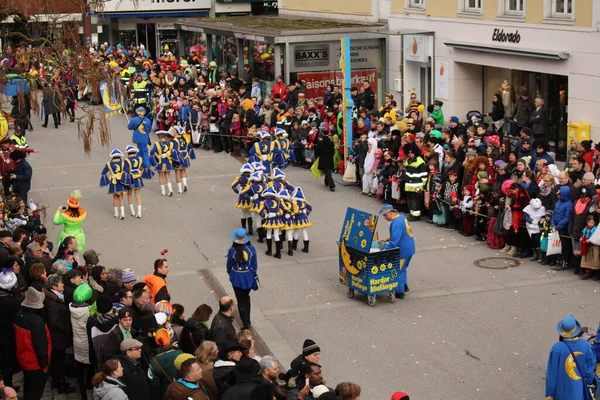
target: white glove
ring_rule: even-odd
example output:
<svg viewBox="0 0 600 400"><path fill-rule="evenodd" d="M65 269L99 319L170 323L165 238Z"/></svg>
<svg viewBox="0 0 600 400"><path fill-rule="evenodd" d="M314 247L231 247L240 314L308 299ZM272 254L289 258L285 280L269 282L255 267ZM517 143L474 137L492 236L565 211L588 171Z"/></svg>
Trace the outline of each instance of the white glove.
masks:
<svg viewBox="0 0 600 400"><path fill-rule="evenodd" d="M167 158L167 154L162 154L161 157L162 158L164 159Z"/></svg>

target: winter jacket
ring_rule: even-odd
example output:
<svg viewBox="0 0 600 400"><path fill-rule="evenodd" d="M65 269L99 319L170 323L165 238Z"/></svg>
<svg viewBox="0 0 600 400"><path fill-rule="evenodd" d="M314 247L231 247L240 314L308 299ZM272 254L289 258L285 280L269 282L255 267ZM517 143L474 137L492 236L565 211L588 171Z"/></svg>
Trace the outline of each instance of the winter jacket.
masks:
<svg viewBox="0 0 600 400"><path fill-rule="evenodd" d="M4 290L0 290L0 350L1 354L16 354L15 330L13 326L14 320L21 307L22 297L11 295ZM7 366L10 364L17 370L16 360L12 356L8 361Z"/></svg>
<svg viewBox="0 0 600 400"><path fill-rule="evenodd" d="M130 400L147 400L151 398L151 396L146 374L140 363L124 355L116 357L120 362L123 368L123 375L120 380L125 384L124 390Z"/></svg>
<svg viewBox="0 0 600 400"><path fill-rule="evenodd" d="M71 323L73 330L73 338L74 356L75 360L81 363L90 365L91 364L90 360L88 335L86 327L89 317L89 305L85 303L70 303L69 308L71 315Z"/></svg>
<svg viewBox="0 0 600 400"><path fill-rule="evenodd" d="M16 343L16 357L19 364L24 371L32 371L49 368L50 358L52 346L52 342L49 330L44 320L41 315L41 310L36 310L25 307L21 307L14 320L14 327Z"/></svg>
<svg viewBox="0 0 600 400"><path fill-rule="evenodd" d="M220 400L252 400L252 394L255 389L259 388L259 386L253 379L242 381L235 382L237 383L226 391Z"/></svg>
<svg viewBox="0 0 600 400"><path fill-rule="evenodd" d="M317 142L315 149L315 154L319 159L318 167L320 170L324 170L328 169L332 170L335 168L334 164L333 159L335 152L335 148L333 143L328 137L324 137L321 141Z"/></svg>
<svg viewBox="0 0 600 400"><path fill-rule="evenodd" d="M198 400L208 400L208 398L202 387L199 386L192 383L183 381L181 379L170 384L165 394L164 400L181 400L185 399Z"/></svg>
<svg viewBox="0 0 600 400"><path fill-rule="evenodd" d="M231 361L218 359L215 363L213 371L213 375L217 388L219 395L221 396L231 387L235 384L236 378L234 373L235 363Z"/></svg>
<svg viewBox="0 0 600 400"><path fill-rule="evenodd" d="M104 381L97 387L93 388L93 400L128 400L128 397L124 391L125 385L121 381L116 378L110 377L105 377Z"/></svg>
<svg viewBox="0 0 600 400"><path fill-rule="evenodd" d="M540 232L539 226L539 222L545 217L546 211L545 207L542 204L541 200L537 198L533 198L523 211L525 212L526 227L529 235L535 234Z"/></svg>
<svg viewBox="0 0 600 400"><path fill-rule="evenodd" d="M120 345L124 338L123 333L118 323L117 323L114 329L111 329L108 335L108 338L104 347L103 355L104 359L99 362L103 362L116 356L120 354ZM134 339L137 336L134 328L132 326L131 330L131 334Z"/></svg>
<svg viewBox="0 0 600 400"><path fill-rule="evenodd" d="M229 340L236 340L236 333L235 329L233 325L233 317L227 316L219 312L213 319L211 324L210 333L212 340L216 342L217 346L220 348Z"/></svg>
<svg viewBox="0 0 600 400"><path fill-rule="evenodd" d="M193 318L189 318L186 322L182 330L181 336L179 339L179 348L187 353L194 354L198 346L205 340L210 340L210 332L208 327L202 322Z"/></svg>
<svg viewBox="0 0 600 400"><path fill-rule="evenodd" d="M577 240L581 237L582 231L586 226L586 219L589 214L590 207L593 203L589 200L585 205L580 198L573 206L573 212L568 228L568 232L573 239ZM578 214L577 209L581 210Z"/></svg>
<svg viewBox="0 0 600 400"><path fill-rule="evenodd" d="M72 335L71 318L69 308L67 304L57 296L54 292L44 289L45 297L44 303L45 317L52 339L52 348L58 350L65 350L72 345Z"/></svg>
<svg viewBox="0 0 600 400"><path fill-rule="evenodd" d="M534 106L530 99L526 100L521 97L517 102L515 108L514 117L516 122L519 127L527 127L529 124L529 120L531 115L534 110Z"/></svg>
<svg viewBox="0 0 600 400"><path fill-rule="evenodd" d="M149 365L148 374L147 374L150 387L153 396L152 398L156 400L162 400L165 393L170 384L177 379L178 373L174 363L176 358L185 352L178 349L170 349L156 356L150 360ZM205 373L203 370L203 377Z"/></svg>
<svg viewBox="0 0 600 400"><path fill-rule="evenodd" d="M89 341L90 351L90 362L101 370L103 364L103 360L107 360L107 359L104 353L108 343L110 331L114 329L118 323L118 319L117 315L109 314L105 314L98 317L89 317L86 326Z"/></svg>
<svg viewBox="0 0 600 400"><path fill-rule="evenodd" d="M571 190L569 186L560 186L559 190L560 192L560 199L556 202L553 213L551 224L555 228L560 231L564 231L568 229L569 222L573 213L574 206L569 197Z"/></svg>

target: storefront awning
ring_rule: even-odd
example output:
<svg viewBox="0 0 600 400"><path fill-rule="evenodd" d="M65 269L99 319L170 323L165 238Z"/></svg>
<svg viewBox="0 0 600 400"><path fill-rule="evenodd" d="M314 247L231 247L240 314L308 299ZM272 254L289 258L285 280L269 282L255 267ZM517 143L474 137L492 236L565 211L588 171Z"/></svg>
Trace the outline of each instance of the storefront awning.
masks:
<svg viewBox="0 0 600 400"><path fill-rule="evenodd" d="M444 42L444 45L458 49L501 54L539 58L557 60L565 60L569 58L569 51L545 50L530 49L509 47L498 47L473 43L463 42Z"/></svg>

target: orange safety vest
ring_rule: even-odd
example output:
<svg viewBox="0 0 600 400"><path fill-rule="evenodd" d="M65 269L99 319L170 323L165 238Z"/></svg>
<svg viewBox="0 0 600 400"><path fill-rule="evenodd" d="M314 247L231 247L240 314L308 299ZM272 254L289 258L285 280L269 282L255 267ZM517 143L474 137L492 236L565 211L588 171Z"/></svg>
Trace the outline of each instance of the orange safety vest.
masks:
<svg viewBox="0 0 600 400"><path fill-rule="evenodd" d="M147 285L150 293L150 301L154 303L156 296L160 290L164 287L166 287L167 293L170 295L168 288L164 279L154 274L150 274L144 277L142 281Z"/></svg>

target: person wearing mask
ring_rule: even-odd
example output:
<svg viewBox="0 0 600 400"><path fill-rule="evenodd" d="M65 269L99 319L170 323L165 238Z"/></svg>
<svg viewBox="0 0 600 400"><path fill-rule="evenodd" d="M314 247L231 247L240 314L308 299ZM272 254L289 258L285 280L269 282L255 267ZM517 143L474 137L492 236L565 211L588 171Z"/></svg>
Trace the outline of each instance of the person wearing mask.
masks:
<svg viewBox="0 0 600 400"><path fill-rule="evenodd" d="M15 332L12 324L15 317L21 308L22 298L19 293L14 293L13 289L17 287L18 279L12 266L16 264L16 259L13 257L8 257L0 273L0 373L3 378L6 385L13 386L13 375L19 368L14 356L16 352Z"/></svg>
<svg viewBox="0 0 600 400"><path fill-rule="evenodd" d="M234 319L233 315L235 308L233 299L228 296L223 296L219 302L219 311L212 321L210 331L210 335L220 349L224 346L226 342L236 339L236 331L233 323Z"/></svg>
<svg viewBox="0 0 600 400"><path fill-rule="evenodd" d="M125 384L120 379L123 375L123 368L119 360L111 359L105 362L101 371L96 374L92 379L93 391L93 398L96 400L128 400L128 397L125 392Z"/></svg>
<svg viewBox="0 0 600 400"><path fill-rule="evenodd" d="M47 378L47 373L50 366L52 344L49 330L42 316L45 296L34 288L30 287L21 305L21 309L15 317L14 325L16 344L16 359L23 370L24 380L24 400L39 400L43 394Z"/></svg>
<svg viewBox="0 0 600 400"><path fill-rule="evenodd" d="M142 355L142 343L134 339L125 339L120 345L120 349L122 354L116 357L123 367L123 375L121 380L125 385L124 391L127 395L129 400L147 400L151 398L151 394L146 376L147 375L139 361Z"/></svg>
<svg viewBox="0 0 600 400"><path fill-rule="evenodd" d="M53 274L46 278L44 292L45 298L44 303L46 314L46 318L52 341L51 362L50 368L52 381L52 388L57 390L61 394L74 392L76 390L65 381L65 367L66 349L73 346L71 320L69 308L64 299L64 286L61 275Z"/></svg>
<svg viewBox="0 0 600 400"><path fill-rule="evenodd" d="M171 383L168 388L165 394L164 400L178 400L182 399L201 400L208 400L208 397L203 387L199 385L203 372L197 360L191 358L180 364L179 373L181 378Z"/></svg>

